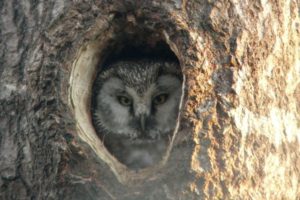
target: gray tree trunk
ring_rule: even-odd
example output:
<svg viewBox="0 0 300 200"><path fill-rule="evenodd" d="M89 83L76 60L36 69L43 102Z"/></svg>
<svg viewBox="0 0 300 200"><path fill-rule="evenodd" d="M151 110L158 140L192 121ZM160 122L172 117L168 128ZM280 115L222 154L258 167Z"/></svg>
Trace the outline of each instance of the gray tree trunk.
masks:
<svg viewBox="0 0 300 200"><path fill-rule="evenodd" d="M138 0L114 1L69 0L63 1L15 1L5 0L0 3L0 199L170 199L300 199L300 37L299 0L259 0L245 1L241 0L217 1L210 0L192 1L179 0L159 1L142 1ZM139 171L131 171L117 161L106 150L92 128L89 112L89 95L97 64L102 61L114 47L126 42L122 35L130 37L148 38L147 42L164 40L180 61L185 79L184 95L180 117L180 125L165 159L158 166Z"/></svg>

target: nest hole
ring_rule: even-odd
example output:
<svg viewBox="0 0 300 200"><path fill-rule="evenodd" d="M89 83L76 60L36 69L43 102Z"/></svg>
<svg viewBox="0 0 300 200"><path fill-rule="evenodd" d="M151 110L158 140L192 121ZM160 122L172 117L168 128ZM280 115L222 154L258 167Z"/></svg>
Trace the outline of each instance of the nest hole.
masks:
<svg viewBox="0 0 300 200"><path fill-rule="evenodd" d="M70 82L70 103L73 109L77 123L79 137L88 144L101 159L108 164L120 182L127 183L131 181L142 180L154 174L156 169L161 169L166 163L170 154L179 126L179 117L183 96L183 89L184 83L179 60L170 47L170 42L166 35L145 31L139 31L132 33L122 33L116 34L113 30L109 30L106 34L102 34L95 40L82 47L78 55L73 64ZM99 76L117 62L122 61L127 61L134 62L140 60L145 60L149 61L154 60L157 62L174 63L177 67L179 71L178 76L180 83L178 86L180 90L179 100L176 109L175 121L172 125L172 129L168 132L166 143L162 145L163 150L158 159L143 166L137 166L126 164L126 156L127 147L132 148L123 144L117 147L121 153L126 154L122 156L116 155L111 146L106 142L109 135L104 133L105 129L101 129L97 128L97 119L95 119L95 113L98 91L101 86L97 82ZM138 143L133 147L137 149L136 154L146 151L145 146L149 149L150 153L142 155L142 157L151 156L151 147L145 143L141 142L141 144ZM160 148L160 144L155 144L155 139L149 138L152 140L153 148ZM177 47L172 42L173 49ZM114 140L120 140L119 136ZM133 138L133 143L137 138Z"/></svg>
<svg viewBox="0 0 300 200"><path fill-rule="evenodd" d="M98 65L98 71L93 86L91 109L93 124L98 135L110 153L119 161L130 169L139 170L159 164L163 159L166 154L171 142L177 121L179 110L180 99L182 91L182 75L178 59L167 44L157 35L141 33L143 34L123 35L115 41L112 41L105 51L108 52ZM156 68L158 63L160 66L158 71L164 70L164 74L160 76L153 72L153 76L157 76L153 82L146 87L136 86L140 83L147 85L150 79L150 75L145 75L145 71L150 74L154 71L148 68ZM121 85L114 83L104 83L111 81L113 76ZM141 81L137 80L137 83L133 83L137 76L145 80L145 84ZM157 91L148 96L153 85ZM138 111L142 105L149 106L142 111ZM106 91L103 87L109 87L109 89L114 91ZM136 70L135 65L145 70ZM166 124L162 124L160 120L165 120ZM105 94L113 96L113 97L106 97ZM170 98L177 98L177 102ZM174 106L173 110L168 107ZM173 69L163 69L168 67ZM112 75L107 75L110 71ZM164 75L166 80L162 80ZM178 84L176 89L174 84ZM124 74L123 71L129 71Z"/></svg>

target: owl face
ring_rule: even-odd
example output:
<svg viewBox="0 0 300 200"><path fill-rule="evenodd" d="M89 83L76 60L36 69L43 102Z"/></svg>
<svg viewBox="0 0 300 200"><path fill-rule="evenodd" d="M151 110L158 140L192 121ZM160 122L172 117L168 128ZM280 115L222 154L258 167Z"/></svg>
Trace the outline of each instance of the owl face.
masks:
<svg viewBox="0 0 300 200"><path fill-rule="evenodd" d="M153 140L166 136L174 129L176 122L181 94L181 80L179 74L179 67L176 63L146 61L132 62L128 61L126 62L120 62L116 63L107 70L102 73L97 81L99 84L99 89L96 96L96 110L94 113L96 123L104 130L105 134L134 139L148 139Z"/></svg>

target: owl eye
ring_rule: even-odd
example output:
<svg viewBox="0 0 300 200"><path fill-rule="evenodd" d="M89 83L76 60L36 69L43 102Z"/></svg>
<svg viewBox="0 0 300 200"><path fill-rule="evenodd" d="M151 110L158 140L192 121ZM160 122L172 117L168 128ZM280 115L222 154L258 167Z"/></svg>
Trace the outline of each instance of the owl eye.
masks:
<svg viewBox="0 0 300 200"><path fill-rule="evenodd" d="M130 106L132 104L132 100L129 98L125 96L117 96L117 98L120 104L124 106Z"/></svg>
<svg viewBox="0 0 300 200"><path fill-rule="evenodd" d="M166 93L158 95L153 99L153 103L156 105L159 105L165 103L168 97L168 94L164 94Z"/></svg>

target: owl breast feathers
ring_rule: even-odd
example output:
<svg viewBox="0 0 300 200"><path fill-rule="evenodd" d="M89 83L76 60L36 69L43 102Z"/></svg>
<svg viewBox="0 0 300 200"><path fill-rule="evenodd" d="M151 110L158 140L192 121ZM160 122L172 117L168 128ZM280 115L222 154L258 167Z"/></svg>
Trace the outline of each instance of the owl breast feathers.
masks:
<svg viewBox="0 0 300 200"><path fill-rule="evenodd" d="M92 111L95 128L107 147L119 160L128 165L137 165L137 168L150 165L157 159L157 151L163 151L162 145L166 139L174 129L177 118L182 89L181 90L182 80L179 64L168 61L139 60L137 61L122 61L116 62L106 67L99 75L96 80L94 88L93 109Z"/></svg>

